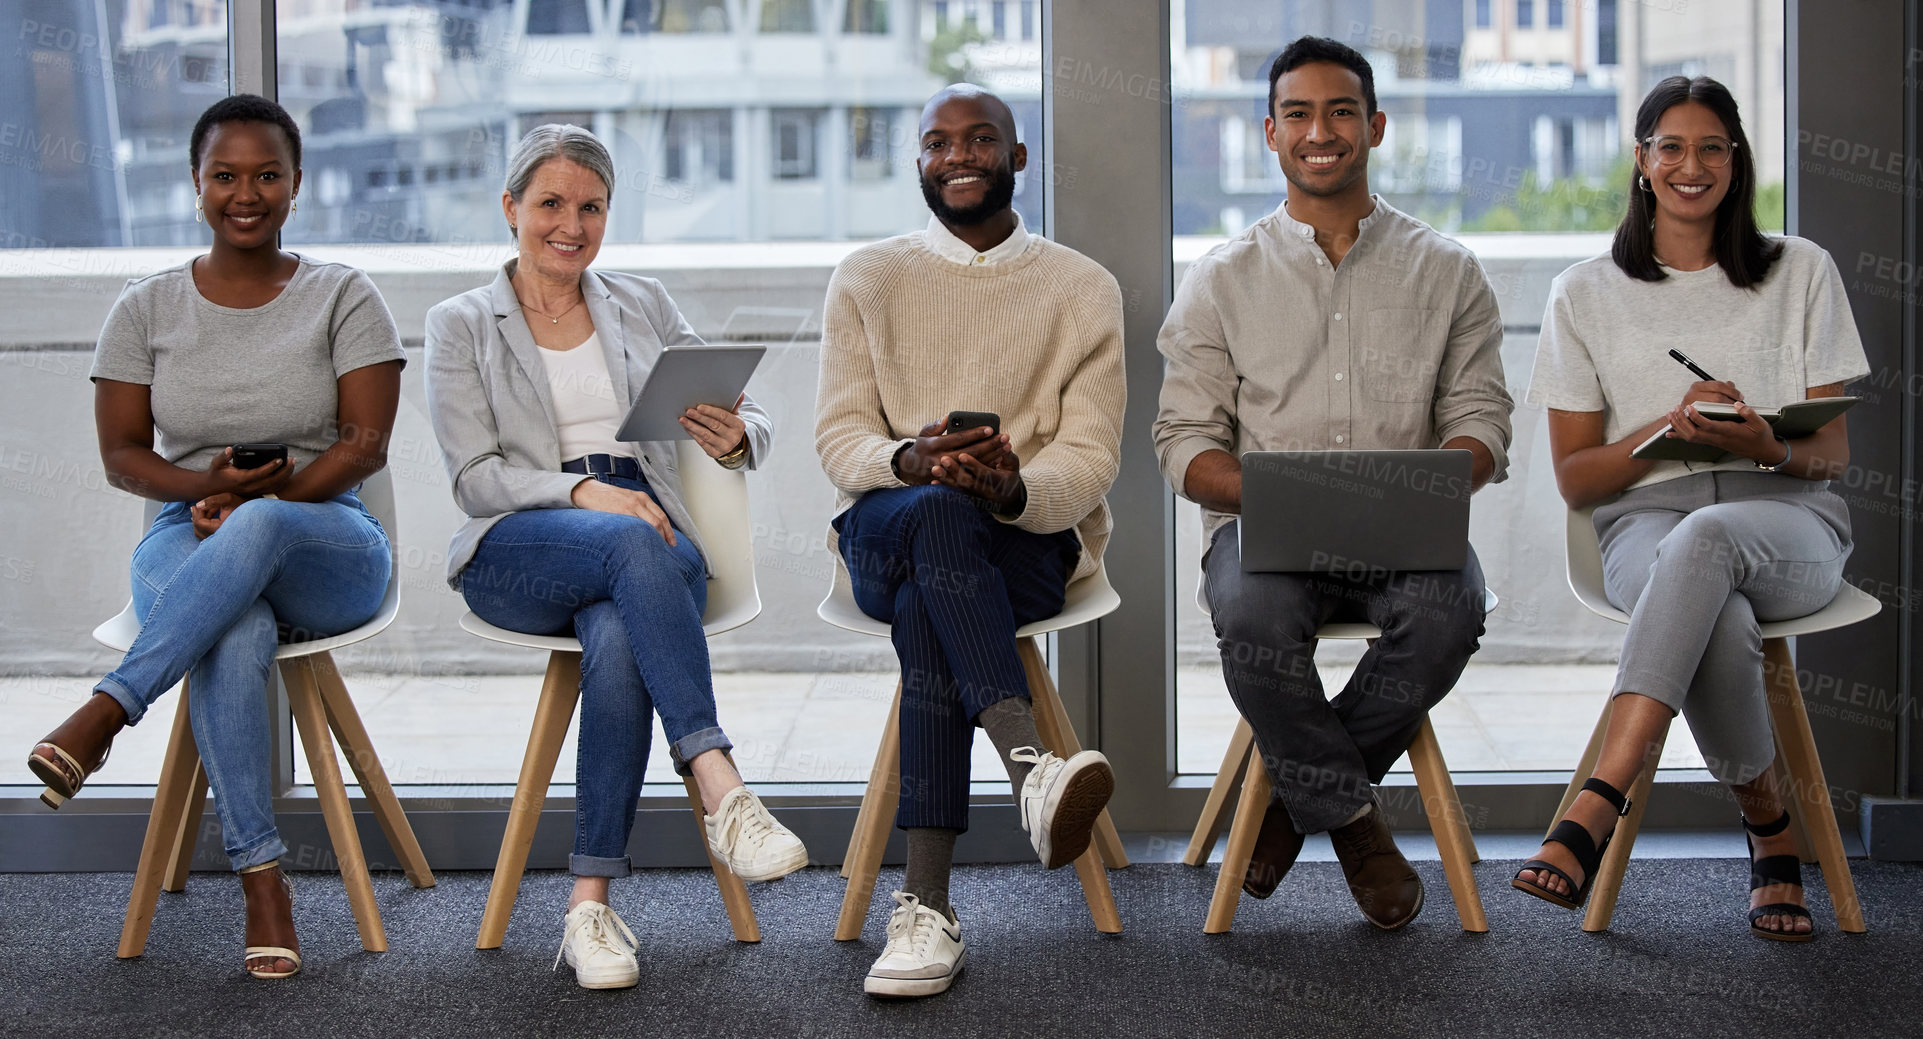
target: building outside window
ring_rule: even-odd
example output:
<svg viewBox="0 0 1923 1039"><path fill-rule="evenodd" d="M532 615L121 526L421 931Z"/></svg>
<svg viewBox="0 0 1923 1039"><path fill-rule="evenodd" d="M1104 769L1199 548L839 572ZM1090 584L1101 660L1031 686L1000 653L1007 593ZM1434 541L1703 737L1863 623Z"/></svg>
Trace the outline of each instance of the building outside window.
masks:
<svg viewBox="0 0 1923 1039"><path fill-rule="evenodd" d="M810 180L820 176L816 156L820 111L807 109L777 109L772 111L770 121L773 138L773 174L777 180Z"/></svg>

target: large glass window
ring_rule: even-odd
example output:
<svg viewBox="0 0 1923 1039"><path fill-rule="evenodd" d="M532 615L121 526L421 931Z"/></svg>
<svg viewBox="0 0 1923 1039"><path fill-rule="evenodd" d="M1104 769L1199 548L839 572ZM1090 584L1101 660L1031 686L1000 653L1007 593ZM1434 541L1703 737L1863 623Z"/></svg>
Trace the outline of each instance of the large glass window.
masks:
<svg viewBox="0 0 1923 1039"><path fill-rule="evenodd" d="M1366 2L1278 5L1257 0L1174 0L1173 108L1174 257L1177 279L1200 255L1281 205L1288 187L1263 136L1268 67L1287 40L1307 32L1331 34L1362 51L1371 63L1388 131L1370 155L1370 187L1391 204L1456 237L1476 253L1497 291L1507 332L1501 355L1516 408L1508 480L1475 496L1470 536L1500 603L1470 669L1432 717L1452 768L1459 770L1566 770L1577 759L1611 682L1623 629L1587 614L1564 586L1563 507L1550 470L1544 413L1523 403L1549 283L1568 264L1603 252L1623 211L1630 166L1628 131L1642 94L1665 74L1712 74L1735 92L1757 153L1761 215L1766 226L1781 229L1784 140L1781 64L1782 6L1706 0L1618 21L1613 1L1572 7L1567 33L1513 33L1492 25L1491 3L1424 5L1397 14ZM1182 772L1214 772L1237 714L1226 692L1212 629L1195 604L1201 547L1199 508L1177 500L1177 765ZM1358 643L1331 643L1318 654L1326 689L1339 690L1361 649ZM1699 765L1692 742L1678 735L1669 740L1664 766ZM1535 25L1535 4L1515 3L1516 25ZM1554 28L1565 5L1552 2L1545 9Z"/></svg>

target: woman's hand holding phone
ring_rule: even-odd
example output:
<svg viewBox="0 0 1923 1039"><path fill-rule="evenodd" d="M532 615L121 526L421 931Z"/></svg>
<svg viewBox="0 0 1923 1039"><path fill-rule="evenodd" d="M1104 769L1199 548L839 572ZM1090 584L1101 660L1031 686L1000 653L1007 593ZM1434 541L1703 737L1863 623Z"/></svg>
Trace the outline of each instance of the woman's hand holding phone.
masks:
<svg viewBox="0 0 1923 1039"><path fill-rule="evenodd" d="M655 528L669 545L676 544L676 536L669 518L652 497L643 492L631 490L588 477L576 484L570 494L572 503L579 508L641 518Z"/></svg>
<svg viewBox="0 0 1923 1039"><path fill-rule="evenodd" d="M296 466L289 458L276 459L254 468L243 468L235 464L235 448L229 447L216 456L206 474L206 488L203 499L223 494L233 494L245 499L277 493L292 476Z"/></svg>

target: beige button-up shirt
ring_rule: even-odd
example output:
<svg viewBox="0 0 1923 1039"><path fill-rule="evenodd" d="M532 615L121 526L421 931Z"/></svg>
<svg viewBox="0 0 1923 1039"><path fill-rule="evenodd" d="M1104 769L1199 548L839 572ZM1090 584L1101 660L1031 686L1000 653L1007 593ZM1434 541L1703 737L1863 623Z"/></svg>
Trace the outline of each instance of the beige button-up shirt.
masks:
<svg viewBox="0 0 1923 1039"><path fill-rule="evenodd" d="M1177 493L1183 493L1188 466L1203 452L1219 448L1237 456L1259 450L1430 449L1458 436L1475 437L1494 457L1494 481L1506 479L1511 402L1499 355L1503 332L1494 293L1470 251L1376 197L1374 211L1361 221L1357 240L1337 268L1314 242L1314 229L1278 209L1190 266L1157 338L1167 363L1153 435L1161 471ZM1204 510L1204 546L1231 516Z"/></svg>

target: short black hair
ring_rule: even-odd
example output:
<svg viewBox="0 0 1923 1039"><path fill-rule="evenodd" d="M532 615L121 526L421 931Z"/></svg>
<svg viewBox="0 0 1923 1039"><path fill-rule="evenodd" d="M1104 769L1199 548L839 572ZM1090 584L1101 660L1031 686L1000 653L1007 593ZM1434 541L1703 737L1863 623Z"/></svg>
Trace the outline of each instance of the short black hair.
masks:
<svg viewBox="0 0 1923 1039"><path fill-rule="evenodd" d="M235 94L217 101L202 113L194 126L190 140L190 168L197 171L207 136L216 125L232 122L261 122L278 126L283 132L289 144L294 167L300 169L302 150L300 130L291 115L275 101L254 94Z"/></svg>
<svg viewBox="0 0 1923 1039"><path fill-rule="evenodd" d="M1268 115L1273 116L1277 102L1277 83L1282 75L1303 65L1315 62L1330 62L1346 67L1357 75L1361 83L1367 116L1373 117L1378 108L1371 66L1357 50L1334 39L1314 36L1303 36L1288 44L1272 63L1269 73Z"/></svg>

